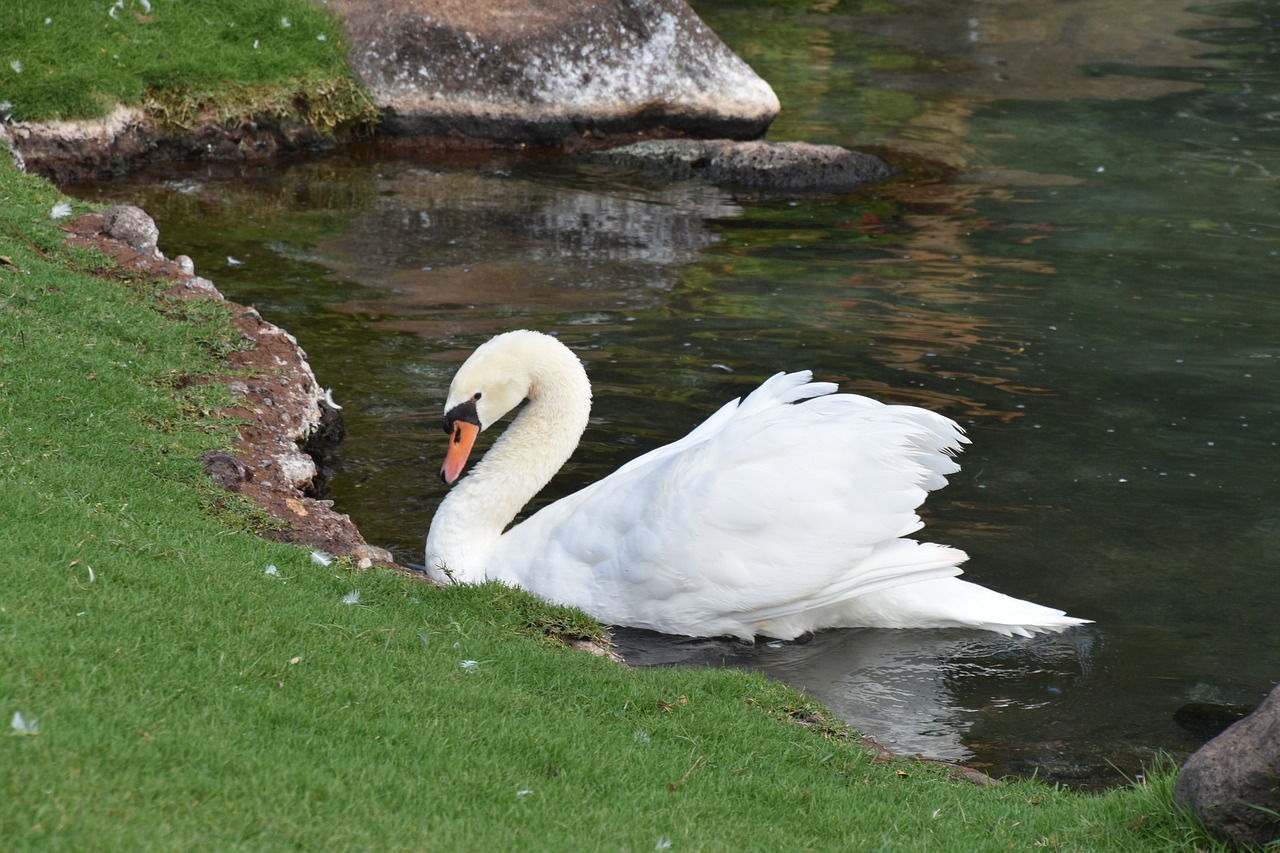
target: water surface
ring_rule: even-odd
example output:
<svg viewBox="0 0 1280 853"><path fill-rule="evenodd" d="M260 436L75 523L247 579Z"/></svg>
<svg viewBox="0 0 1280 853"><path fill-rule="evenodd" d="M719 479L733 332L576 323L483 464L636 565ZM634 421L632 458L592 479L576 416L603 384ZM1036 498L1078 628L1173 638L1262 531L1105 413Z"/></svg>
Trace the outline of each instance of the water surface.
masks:
<svg viewBox="0 0 1280 853"><path fill-rule="evenodd" d="M496 332L520 326L555 331L584 357L598 394L585 444L540 501L569 492L687 431L721 404L777 370L806 368L853 391L936 409L960 421L974 440L950 486L929 500L925 536L969 551L968 578L1096 620L1090 628L1027 642L958 631L833 631L807 644L743 644L622 634L623 646L638 663L719 663L758 668L809 691L893 748L1087 785L1135 774L1162 751L1182 757L1203 739L1178 722L1187 707L1255 704L1280 675L1280 648L1273 639L1280 609L1277 406L1280 384L1278 184L1280 112L1274 1L1193 8L1174 2L947 2L742 4L716 0L696 8L778 90L785 108L770 138L884 146L946 162L955 179L917 178L861 194L819 198L756 198L696 183L674 185L577 160L498 153L459 160L395 157L373 148L259 168L187 167L77 189L83 195L141 202L158 220L166 253L185 253L226 293L296 333L348 418L330 494L370 540L415 563L443 488L435 477L443 447L437 419L451 373L469 350Z"/></svg>

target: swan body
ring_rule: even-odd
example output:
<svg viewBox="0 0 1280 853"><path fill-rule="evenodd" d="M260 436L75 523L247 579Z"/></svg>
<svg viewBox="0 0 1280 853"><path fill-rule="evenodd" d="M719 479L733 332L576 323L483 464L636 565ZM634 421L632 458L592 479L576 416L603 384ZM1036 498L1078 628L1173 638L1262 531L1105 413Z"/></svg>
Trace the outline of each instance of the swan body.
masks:
<svg viewBox="0 0 1280 853"><path fill-rule="evenodd" d="M477 434L527 399L527 404L479 463L446 496L433 520L426 544L426 568L437 580L472 583L498 579L552 601L576 606L605 623L694 636L772 637L785 640L829 627L978 628L1011 636L1057 631L1086 622L1050 608L1010 597L955 578L968 555L954 548L902 538L923 527L915 509L958 468L952 456L967 440L955 422L918 407L886 405L812 380L810 372L778 373L743 399L730 402L682 439L633 460L607 477L544 508L508 531L503 530L571 455L587 425L592 392L582 363L552 336L524 330L501 334L479 347L455 374L445 407L444 425L451 444L441 475L448 483L458 479Z"/></svg>

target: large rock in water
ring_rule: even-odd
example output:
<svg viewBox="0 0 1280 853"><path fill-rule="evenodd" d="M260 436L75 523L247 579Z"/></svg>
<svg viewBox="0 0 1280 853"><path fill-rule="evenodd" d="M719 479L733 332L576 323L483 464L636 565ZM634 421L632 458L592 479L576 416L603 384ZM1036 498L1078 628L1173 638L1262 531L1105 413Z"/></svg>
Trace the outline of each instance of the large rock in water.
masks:
<svg viewBox="0 0 1280 853"><path fill-rule="evenodd" d="M778 112L780 103L770 87L721 41L682 0L401 0L394 5L368 0L322 0L341 17L350 48L350 64L385 114L384 130L392 134L466 137L513 143L564 144L584 138L642 133L747 139L762 135Z"/></svg>
<svg viewBox="0 0 1280 853"><path fill-rule="evenodd" d="M1280 839L1280 689L1278 685L1255 711L1206 744L1185 762L1176 784L1175 799L1180 806L1191 808L1198 819L1211 831L1239 844L1258 848Z"/></svg>

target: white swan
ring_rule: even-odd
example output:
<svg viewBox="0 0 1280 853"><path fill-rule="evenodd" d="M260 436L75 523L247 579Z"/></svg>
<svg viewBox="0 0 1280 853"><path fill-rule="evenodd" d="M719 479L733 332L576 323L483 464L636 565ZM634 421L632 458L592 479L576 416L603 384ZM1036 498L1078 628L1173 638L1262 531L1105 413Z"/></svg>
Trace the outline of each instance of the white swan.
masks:
<svg viewBox="0 0 1280 853"><path fill-rule="evenodd" d="M684 438L640 457L585 489L551 504L505 533L504 528L571 455L587 425L592 390L578 357L551 335L513 330L481 345L459 369L450 387L443 420L450 446L440 476L450 484L459 477L477 435L527 398L528 403L480 462L446 497L433 519L426 545L426 568L435 579L469 583L495 579L585 611L605 623L683 635L792 638L831 627L966 627L1027 636L1087 622L956 579L966 554L958 549L901 538L924 526L914 510L958 468L951 456L967 440L953 421L917 407L887 405L812 381L809 371L774 376L741 401L733 400Z"/></svg>

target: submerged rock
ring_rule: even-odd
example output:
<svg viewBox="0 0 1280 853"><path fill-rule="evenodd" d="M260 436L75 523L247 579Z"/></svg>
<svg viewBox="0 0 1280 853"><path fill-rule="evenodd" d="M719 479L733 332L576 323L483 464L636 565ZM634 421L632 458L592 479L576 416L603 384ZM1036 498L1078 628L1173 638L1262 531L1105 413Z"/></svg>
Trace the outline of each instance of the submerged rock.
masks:
<svg viewBox="0 0 1280 853"><path fill-rule="evenodd" d="M385 115L383 131L400 135L456 136L515 143L564 144L588 137L641 133L681 133L704 137L754 138L763 134L780 108L774 91L737 56L680 0L404 0L392 7L370 0L326 0L325 5L340 15L351 48L349 62Z"/></svg>
<svg viewBox="0 0 1280 853"><path fill-rule="evenodd" d="M1220 734L1231 725L1247 716L1253 708L1207 702L1190 702L1177 709L1173 716L1174 722L1201 741L1206 741Z"/></svg>
<svg viewBox="0 0 1280 853"><path fill-rule="evenodd" d="M1240 845L1260 848L1280 839L1280 689L1278 685L1253 713L1231 726L1192 755L1183 766L1176 784L1175 799L1180 806L1188 807L1209 830Z"/></svg>
<svg viewBox="0 0 1280 853"><path fill-rule="evenodd" d="M889 178L894 171L876 156L835 146L793 142L780 143L674 139L644 141L595 153L593 157L612 163L660 173L673 180L703 179L710 182L773 191L845 191Z"/></svg>

